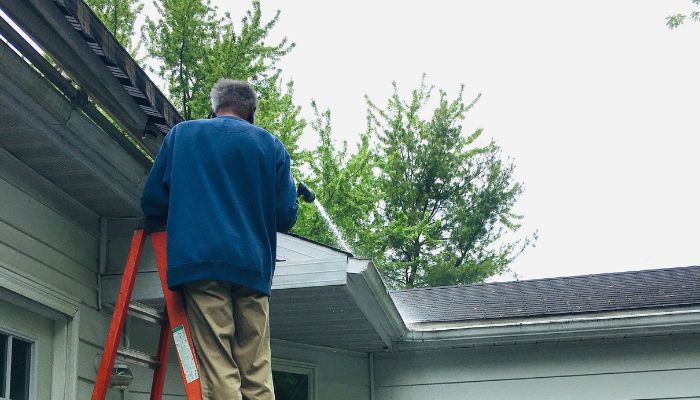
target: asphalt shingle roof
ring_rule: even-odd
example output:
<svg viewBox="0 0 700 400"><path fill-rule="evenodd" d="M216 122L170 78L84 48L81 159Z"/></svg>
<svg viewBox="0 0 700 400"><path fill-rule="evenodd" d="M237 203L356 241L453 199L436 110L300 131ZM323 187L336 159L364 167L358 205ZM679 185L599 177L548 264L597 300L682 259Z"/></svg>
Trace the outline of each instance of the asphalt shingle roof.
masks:
<svg viewBox="0 0 700 400"><path fill-rule="evenodd" d="M490 283L393 291L389 293L406 323L445 322L543 316L691 305L700 305L700 266L647 270L508 282Z"/></svg>

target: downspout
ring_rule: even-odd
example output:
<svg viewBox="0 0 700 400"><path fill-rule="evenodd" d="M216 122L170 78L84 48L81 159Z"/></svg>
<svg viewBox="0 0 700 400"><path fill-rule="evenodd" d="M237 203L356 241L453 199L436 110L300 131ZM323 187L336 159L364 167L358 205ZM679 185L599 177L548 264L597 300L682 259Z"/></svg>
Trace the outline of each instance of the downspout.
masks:
<svg viewBox="0 0 700 400"><path fill-rule="evenodd" d="M371 400L375 400L375 382L374 359L374 353L370 352L368 355L369 371L369 390L370 388L369 395L370 395L369 399Z"/></svg>
<svg viewBox="0 0 700 400"><path fill-rule="evenodd" d="M99 238L98 261L97 290L97 307L98 311L102 311L102 276L106 273L107 257L107 218L101 217L99 219Z"/></svg>
<svg viewBox="0 0 700 400"><path fill-rule="evenodd" d="M127 316L124 322L124 328L122 338L122 342L124 347L128 349L130 348L131 325L131 317ZM128 388L121 391L121 400L128 400L130 396L129 395L129 390Z"/></svg>

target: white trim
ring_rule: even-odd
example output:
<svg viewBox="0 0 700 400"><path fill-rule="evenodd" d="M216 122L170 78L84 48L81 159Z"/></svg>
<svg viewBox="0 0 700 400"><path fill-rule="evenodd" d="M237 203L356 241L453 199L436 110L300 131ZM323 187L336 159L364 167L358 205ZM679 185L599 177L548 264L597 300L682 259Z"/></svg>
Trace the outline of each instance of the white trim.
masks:
<svg viewBox="0 0 700 400"><path fill-rule="evenodd" d="M588 314L577 316L567 316L513 320L505 322L486 323L485 321L424 324L414 324L409 326L410 330L402 342L397 345L399 350L409 350L473 346L574 340L655 335L678 333L693 333L700 332L700 306L669 309L634 310L621 312Z"/></svg>
<svg viewBox="0 0 700 400"><path fill-rule="evenodd" d="M342 355L344 356L365 359L367 353L362 351L350 350L332 347L322 346L317 345L294 342L276 338L271 338L270 340L272 345L304 351L312 351Z"/></svg>
<svg viewBox="0 0 700 400"><path fill-rule="evenodd" d="M690 307L658 308L603 312L561 315L555 315L547 317L513 318L506 319L488 320L459 321L451 322L435 322L408 324L412 331L419 332L421 331L426 332L448 331L466 329L497 327L503 328L513 326L530 326L546 324L580 322L603 321L613 321L625 319L658 316L683 315L700 315L700 307Z"/></svg>
<svg viewBox="0 0 700 400"><path fill-rule="evenodd" d="M346 288L351 297L380 337L387 349L392 349L399 340L406 335L407 329L395 305L392 300L380 275L371 260L351 258L348 261L347 283Z"/></svg>
<svg viewBox="0 0 700 400"><path fill-rule="evenodd" d="M279 254L283 256L289 256L290 261L303 261L307 259L337 257L348 258L348 253L317 243L291 235L283 233L278 233L277 237L278 249Z"/></svg>
<svg viewBox="0 0 700 400"><path fill-rule="evenodd" d="M78 358L79 324L80 309L78 300L54 288L35 279L26 276L0 262L0 298L3 300L46 317L54 321L53 358L51 400L70 400L76 397L78 374L77 362Z"/></svg>
<svg viewBox="0 0 700 400"><path fill-rule="evenodd" d="M307 262L299 261L278 263L272 285L272 291L287 289L326 286L339 286L347 283L347 276L346 271L348 263L346 258L335 258L333 259L311 259ZM150 245L144 249L141 264L143 268L138 272L132 296L133 301L146 302L156 300L162 300L163 294L159 276L157 270L150 270L148 262L143 260L151 259ZM114 303L120 290L122 274L107 273L101 276L101 303L106 304ZM118 257L113 254L109 257ZM121 259L125 259L125 253Z"/></svg>
<svg viewBox="0 0 700 400"><path fill-rule="evenodd" d="M142 187L148 171L134 159L86 116L80 111L75 109L46 79L36 79L41 76L34 70L3 42L0 40L0 52L5 54L0 59L0 96L4 96L7 105L14 112L25 112L33 114L34 118L26 119L27 124L42 133L47 141L65 153L66 157L82 165L124 203L124 207L128 207L137 213L139 209L139 201Z"/></svg>
<svg viewBox="0 0 700 400"><path fill-rule="evenodd" d="M317 396L317 378L318 380L317 367L315 364L304 362L272 357L272 371L278 371L302 375L306 375L308 378L308 395L309 400L316 400Z"/></svg>

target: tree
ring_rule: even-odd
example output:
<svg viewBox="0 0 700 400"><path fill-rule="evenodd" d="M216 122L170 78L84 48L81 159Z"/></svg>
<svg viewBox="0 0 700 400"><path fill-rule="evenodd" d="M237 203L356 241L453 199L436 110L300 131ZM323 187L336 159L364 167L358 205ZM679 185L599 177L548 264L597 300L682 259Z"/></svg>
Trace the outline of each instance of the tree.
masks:
<svg viewBox="0 0 700 400"><path fill-rule="evenodd" d="M475 105L479 97L466 105L463 99L463 87L456 98L450 99L445 91L440 90L437 105L428 119L423 117L435 88L425 85L425 76L418 89L414 90L407 102L400 97L396 85L386 107L382 108L367 98L371 131L379 139L378 160L378 190L381 194L373 227L376 244L375 260L394 286L405 287L448 285L483 281L487 277L505 271L510 263L534 240L534 236L510 242L505 241L504 234L518 231L521 217L513 212L513 207L522 190L521 184L513 181L514 164L501 158L499 147L493 142L480 146L475 145L482 134L481 128L464 137L461 125L466 113Z"/></svg>
<svg viewBox="0 0 700 400"><path fill-rule="evenodd" d="M278 74L257 84L258 100L258 109L256 115L256 124L274 134L285 146L293 161L293 172L295 177L302 178L302 172L300 167L308 157L308 152L301 149L298 142L306 127L307 123L300 115L302 108L294 103L294 81L288 81L285 85L281 81Z"/></svg>
<svg viewBox="0 0 700 400"><path fill-rule="evenodd" d="M131 55L135 58L141 42L133 43L132 38L134 35L134 27L137 17L142 11L144 6L140 0L86 0L87 3L108 29Z"/></svg>
<svg viewBox="0 0 700 400"><path fill-rule="evenodd" d="M147 18L145 23L143 36L149 55L160 62L159 75L166 80L170 97L174 104L180 111L186 120L197 116L193 114L191 100L205 89L207 72L206 67L206 61L215 40L220 21L216 15L216 11L211 5L210 0L161 0L154 3L160 17L157 21Z"/></svg>
<svg viewBox="0 0 700 400"><path fill-rule="evenodd" d="M691 0L694 6L699 8L692 11L688 14L679 13L666 17L666 24L670 29L674 29L678 27L684 23L688 19L696 22L700 22L700 0Z"/></svg>
<svg viewBox="0 0 700 400"><path fill-rule="evenodd" d="M275 64L295 46L284 38L277 44L268 44L267 38L279 19L280 11L268 22L263 22L260 3L253 0L252 7L242 18L238 30L228 13L222 18L217 17L217 10L211 6L210 0L162 0L157 6L160 17L157 22L147 18L144 36L150 56L161 62L159 73L168 83L169 94L186 119L203 118L210 114L209 91L214 82L223 77L250 81L263 96L270 95L284 96L279 85L279 70ZM294 84L290 83L286 86L289 91ZM264 99L264 103L270 103L271 99ZM288 101L280 97L281 102Z"/></svg>
<svg viewBox="0 0 700 400"><path fill-rule="evenodd" d="M210 112L208 90L220 77L250 81L262 96L277 94L282 95L280 90L275 91L274 87L278 85L280 71L277 67L277 62L295 47L295 43L289 43L286 37L274 44L267 43L267 38L279 20L281 11L277 10L273 18L266 22L263 22L260 4L257 0L252 2L252 9L245 12L237 29L228 12L218 28L219 33L216 37L204 62L204 69L205 73L202 87L206 89L194 93L192 99L192 107L197 118L206 115Z"/></svg>
<svg viewBox="0 0 700 400"><path fill-rule="evenodd" d="M162 0L156 4L160 18L156 21L147 18L143 36L151 57L160 61L159 75L166 80L170 97L185 119L206 118L211 112L209 92L213 84L222 77L249 81L258 93L258 109L255 123L276 135L284 144L295 162L293 169L296 177L303 178L299 165L303 162L306 153L300 149L297 143L306 125L306 121L300 117L300 108L293 101L294 87L293 81L282 82L277 62L295 47L285 37L277 43L269 44L267 38L279 19L280 11L276 12L273 18L264 23L259 1L253 1L251 9L246 12L237 27L227 12L222 19L217 14L217 9L212 7L209 0Z"/></svg>
<svg viewBox="0 0 700 400"><path fill-rule="evenodd" d="M209 92L211 86L220 78L224 77L249 81L258 92L258 109L256 115L256 124L273 133L282 141L295 162L293 166L295 176L301 177L299 166L307 155L298 147L298 141L306 126L306 121L300 117L301 108L293 102L294 82L283 83L280 77L281 72L277 66L278 61L295 47L295 43L290 43L286 37L273 44L268 43L267 38L278 22L280 15L279 9L267 23L263 21L260 3L256 0L242 18L238 29L228 12L218 28L220 33L215 39L205 61L203 82L200 90L194 93L191 100L191 106L194 118L207 116L211 111Z"/></svg>
<svg viewBox="0 0 700 400"><path fill-rule="evenodd" d="M331 116L330 110L320 111L315 103L311 103L315 116L311 124L319 139L318 144L306 160L305 166L309 171L307 184L316 191L317 197L331 216L333 221L339 228L344 240L348 242L352 251L359 255L371 256L377 247L372 238L373 214L380 197L373 172L376 162L376 157L370 146L369 135L362 134L356 152L349 154L347 143L342 141L339 150L332 139ZM298 220L293 232L331 246L341 247L338 238L334 236L324 220L313 205L301 204Z"/></svg>
<svg viewBox="0 0 700 400"><path fill-rule="evenodd" d="M208 94L212 84L221 77L249 80L259 93L258 124L279 137L294 159L293 172L297 180L306 182L317 194L357 255L372 258L395 287L431 286L475 282L506 270L515 257L534 241L535 235L510 242L505 236L519 231L521 217L512 211L523 187L513 179L514 166L511 161L502 159L499 147L493 142L477 146L482 130L463 136L461 123L478 98L466 105L462 91L453 99L440 89L436 105L431 108L431 96L435 90L423 81L407 101L399 97L396 85L386 107L380 107L368 99L368 129L361 137L356 152L349 152L346 141L337 146L332 137L330 110L321 111L312 103L315 117L311 125L319 138L318 145L310 151L301 149L298 142L307 124L294 101L294 83L282 81L277 62L295 46L285 38L272 45L267 38L279 19L279 10L268 22L263 22L259 1L255 1L237 26L228 15L220 19L208 0L159 0L157 21L147 19L143 37L150 56L160 62L159 74L167 81L170 97L186 119L206 117L210 111ZM331 245L340 245L315 207L303 203L294 233Z"/></svg>

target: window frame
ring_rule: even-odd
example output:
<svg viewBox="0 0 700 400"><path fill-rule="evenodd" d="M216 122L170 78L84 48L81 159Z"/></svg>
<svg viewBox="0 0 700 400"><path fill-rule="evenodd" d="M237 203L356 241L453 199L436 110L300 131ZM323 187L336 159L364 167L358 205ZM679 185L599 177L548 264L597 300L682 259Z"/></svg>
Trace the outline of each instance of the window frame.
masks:
<svg viewBox="0 0 700 400"><path fill-rule="evenodd" d="M307 376L308 382L308 400L317 400L317 394L317 367L315 364L304 362L272 357L272 372L276 371L290 373Z"/></svg>
<svg viewBox="0 0 700 400"><path fill-rule="evenodd" d="M3 397L4 393L0 393L0 400L10 400L9 395L12 368L11 370L12 345L13 339L14 338L30 343L30 358L28 395L29 400L35 400L37 396L37 384L36 375L37 365L36 348L35 344L37 339L5 327L0 327L0 333L7 336L7 357L5 361L5 392L7 393L7 397Z"/></svg>
<svg viewBox="0 0 700 400"><path fill-rule="evenodd" d="M26 276L11 265L0 262L0 298L9 303L48 318L54 321L52 379L50 400L74 399L77 395L78 375L78 359L80 308L79 300L35 278ZM10 332L19 338L28 336L3 327L3 331ZM33 354L34 361L38 358ZM35 372L37 366L33 365ZM36 387L33 393L37 393Z"/></svg>

